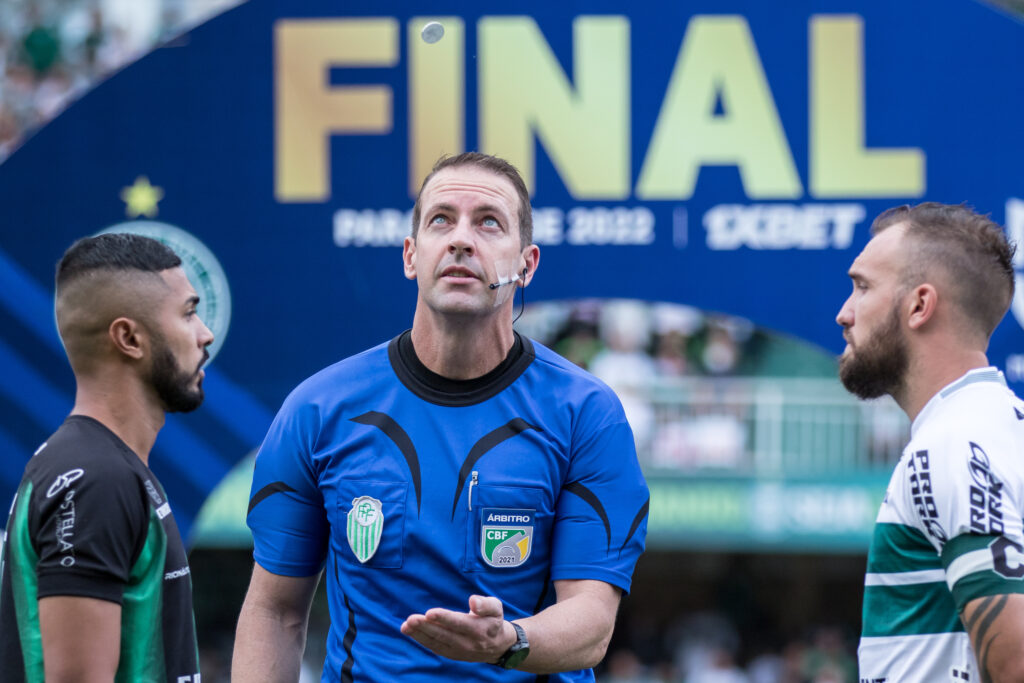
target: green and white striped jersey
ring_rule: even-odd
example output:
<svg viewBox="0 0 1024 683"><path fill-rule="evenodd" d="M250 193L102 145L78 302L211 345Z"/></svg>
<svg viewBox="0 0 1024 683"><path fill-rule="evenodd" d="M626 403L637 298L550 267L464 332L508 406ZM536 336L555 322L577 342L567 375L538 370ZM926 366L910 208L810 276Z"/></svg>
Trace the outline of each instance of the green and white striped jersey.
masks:
<svg viewBox="0 0 1024 683"><path fill-rule="evenodd" d="M971 371L936 394L913 422L911 438L894 472L876 522L868 558L859 657L860 683L964 682L981 680L970 642L959 615L970 600L990 595L1024 592L1024 535L1021 528L1024 505L1024 403L1008 389L1001 372L991 367Z"/></svg>

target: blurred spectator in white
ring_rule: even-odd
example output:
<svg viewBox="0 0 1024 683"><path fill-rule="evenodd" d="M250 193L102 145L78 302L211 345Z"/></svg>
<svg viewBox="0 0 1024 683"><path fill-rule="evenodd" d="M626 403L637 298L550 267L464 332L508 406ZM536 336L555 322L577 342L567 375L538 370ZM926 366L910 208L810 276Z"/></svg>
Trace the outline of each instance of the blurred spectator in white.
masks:
<svg viewBox="0 0 1024 683"><path fill-rule="evenodd" d="M743 670L739 668L732 653L724 647L715 647L710 652L709 660L704 668L696 671L687 677L687 683L749 683L749 680Z"/></svg>
<svg viewBox="0 0 1024 683"><path fill-rule="evenodd" d="M724 319L713 318L708 321L705 333L704 343L700 355L701 363L705 372L710 375L719 376L732 374L737 367L741 358L741 348L737 341L734 330Z"/></svg>
<svg viewBox="0 0 1024 683"><path fill-rule="evenodd" d="M613 387L621 386L634 387L646 385L656 377L655 365L647 350L650 339L651 327L649 311L643 302L631 300L614 300L605 304L600 313L600 332L608 347L595 356L591 364L591 372Z"/></svg>
<svg viewBox="0 0 1024 683"><path fill-rule="evenodd" d="M782 683L784 679L784 660L779 654L772 652L766 652L759 655L752 660L747 667L747 676L750 683Z"/></svg>
<svg viewBox="0 0 1024 683"><path fill-rule="evenodd" d="M693 613L684 616L669 629L668 638L673 644L674 659L677 669L683 673L683 678L689 683L703 679L697 678L707 672L730 668L729 663L734 667L733 654L739 649L740 639L734 624L719 611ZM728 656L723 659L723 653Z"/></svg>
<svg viewBox="0 0 1024 683"><path fill-rule="evenodd" d="M647 304L632 300L615 300L606 303L600 313L600 333L607 346L593 358L589 370L613 389L619 397L633 432L638 451L643 452L648 448L654 427L654 413L648 397L650 385L657 375L654 359L647 353L651 332L650 317Z"/></svg>

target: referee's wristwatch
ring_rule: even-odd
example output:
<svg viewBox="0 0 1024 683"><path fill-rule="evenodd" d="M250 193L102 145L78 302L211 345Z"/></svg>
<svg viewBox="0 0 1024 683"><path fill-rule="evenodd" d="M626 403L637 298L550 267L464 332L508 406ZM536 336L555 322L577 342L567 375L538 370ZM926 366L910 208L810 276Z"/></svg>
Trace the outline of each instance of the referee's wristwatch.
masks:
<svg viewBox="0 0 1024 683"><path fill-rule="evenodd" d="M529 654L530 650L530 646L525 632L523 628L514 622L509 622L516 632L517 640L508 649L494 664L499 667L505 669L516 669L526 658Z"/></svg>

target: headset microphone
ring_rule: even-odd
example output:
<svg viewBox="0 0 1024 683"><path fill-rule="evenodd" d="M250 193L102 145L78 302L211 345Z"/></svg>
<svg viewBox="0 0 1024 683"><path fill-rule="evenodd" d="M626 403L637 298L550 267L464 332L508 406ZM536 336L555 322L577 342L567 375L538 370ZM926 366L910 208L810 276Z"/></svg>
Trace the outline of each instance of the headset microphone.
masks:
<svg viewBox="0 0 1024 683"><path fill-rule="evenodd" d="M518 274L514 274L511 278L507 279L499 278L498 282L489 284L489 289L493 290L505 285L512 284L524 278L528 271L528 268L523 268L522 275Z"/></svg>

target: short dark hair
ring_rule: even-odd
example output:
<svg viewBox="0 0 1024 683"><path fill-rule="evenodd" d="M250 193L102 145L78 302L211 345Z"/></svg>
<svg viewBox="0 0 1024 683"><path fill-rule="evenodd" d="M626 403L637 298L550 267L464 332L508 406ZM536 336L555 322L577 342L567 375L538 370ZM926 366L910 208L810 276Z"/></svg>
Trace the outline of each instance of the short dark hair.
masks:
<svg viewBox="0 0 1024 683"><path fill-rule="evenodd" d="M532 212L528 190L520 173L511 163L499 157L478 152L467 152L452 156L445 155L439 158L428 175L424 178L417 195L413 210L411 235L415 240L421 216L421 197L426 184L442 169L466 166L474 166L491 172L508 179L514 187L519 199L518 218L522 248L532 244Z"/></svg>
<svg viewBox="0 0 1024 683"><path fill-rule="evenodd" d="M948 274L953 290L953 299L964 314L976 323L988 338L1005 315L1013 299L1015 284L1013 261L1016 245L1009 242L1003 229L986 215L981 215L965 204L953 205L928 202L915 206L903 205L886 210L875 219L870 234L875 235L894 225L905 224L907 237L913 240L903 275L903 285L912 287L925 281L934 268L941 268Z"/></svg>
<svg viewBox="0 0 1024 683"><path fill-rule="evenodd" d="M82 275L97 270L133 270L145 272L157 272L180 266L182 261L170 248L155 239L130 233L109 233L79 239L68 248L56 267L56 287L59 292L63 286Z"/></svg>

